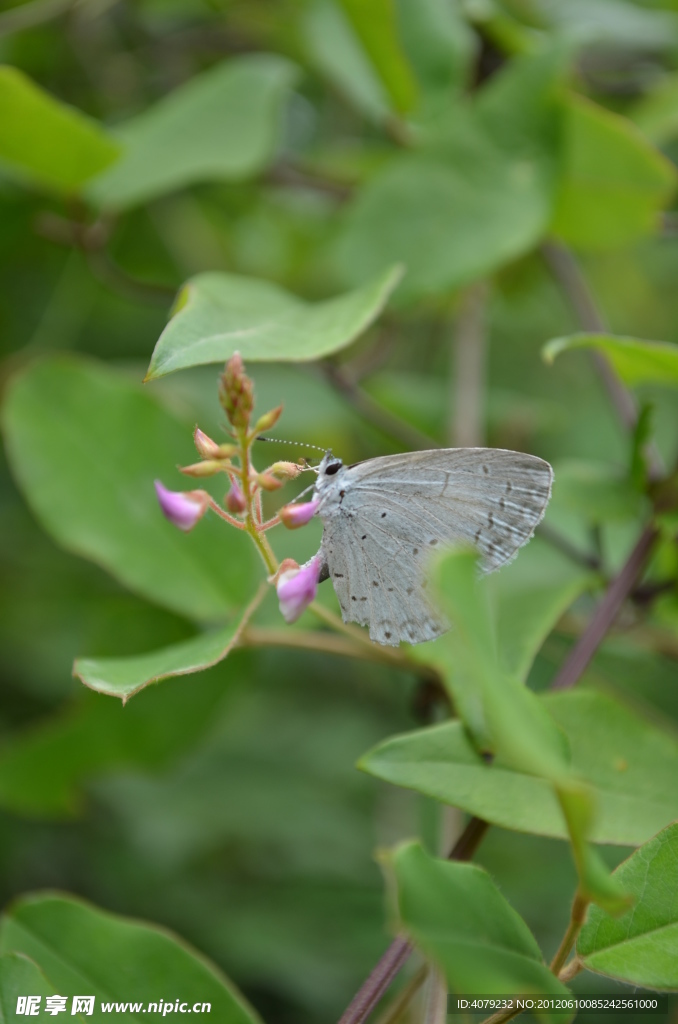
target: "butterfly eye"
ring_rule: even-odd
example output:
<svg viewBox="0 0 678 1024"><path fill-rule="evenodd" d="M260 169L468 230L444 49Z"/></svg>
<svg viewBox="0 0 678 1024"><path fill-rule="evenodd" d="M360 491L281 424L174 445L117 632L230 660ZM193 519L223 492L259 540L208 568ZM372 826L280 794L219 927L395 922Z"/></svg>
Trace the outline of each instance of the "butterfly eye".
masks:
<svg viewBox="0 0 678 1024"><path fill-rule="evenodd" d="M325 475L335 475L342 466L342 461L336 461L328 465L325 471Z"/></svg>

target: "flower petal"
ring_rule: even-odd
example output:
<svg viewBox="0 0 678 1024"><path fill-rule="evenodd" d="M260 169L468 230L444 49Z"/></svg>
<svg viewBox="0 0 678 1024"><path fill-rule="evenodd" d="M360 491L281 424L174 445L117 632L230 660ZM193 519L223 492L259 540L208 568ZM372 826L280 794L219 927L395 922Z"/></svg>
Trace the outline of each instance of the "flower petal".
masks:
<svg viewBox="0 0 678 1024"><path fill-rule="evenodd" d="M156 479L155 488L161 510L167 519L180 529L186 532L190 531L204 514L208 506L209 497L205 491L177 492L168 490L160 481Z"/></svg>
<svg viewBox="0 0 678 1024"><path fill-rule="evenodd" d="M291 623L297 620L308 605L314 600L316 596L321 564L321 558L319 553L298 569L290 569L282 573L278 579L277 588L280 610L286 622Z"/></svg>

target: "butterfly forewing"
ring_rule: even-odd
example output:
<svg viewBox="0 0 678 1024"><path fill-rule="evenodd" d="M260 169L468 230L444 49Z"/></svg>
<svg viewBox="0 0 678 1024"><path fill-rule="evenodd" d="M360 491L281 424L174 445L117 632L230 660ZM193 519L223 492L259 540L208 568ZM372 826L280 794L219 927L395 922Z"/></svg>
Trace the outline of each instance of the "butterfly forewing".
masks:
<svg viewBox="0 0 678 1024"><path fill-rule="evenodd" d="M391 645L403 640L416 643L435 637L447 626L431 606L425 591L424 567L427 557L439 544L472 543L479 551L482 570L490 572L507 563L529 539L542 516L550 495L552 472L549 464L536 457L498 449L448 449L404 454L370 460L342 470L317 486L321 502L319 513L324 523L323 548L345 620L369 625L371 638Z"/></svg>

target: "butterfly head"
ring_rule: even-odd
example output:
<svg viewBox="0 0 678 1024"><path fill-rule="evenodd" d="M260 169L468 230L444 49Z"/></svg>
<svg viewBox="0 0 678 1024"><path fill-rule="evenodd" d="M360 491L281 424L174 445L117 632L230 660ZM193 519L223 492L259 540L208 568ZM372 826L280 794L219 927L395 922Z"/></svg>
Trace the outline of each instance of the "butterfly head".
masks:
<svg viewBox="0 0 678 1024"><path fill-rule="evenodd" d="M318 478L319 482L325 478L330 478L336 475L343 466L342 460L334 457L331 450L327 450L318 468Z"/></svg>

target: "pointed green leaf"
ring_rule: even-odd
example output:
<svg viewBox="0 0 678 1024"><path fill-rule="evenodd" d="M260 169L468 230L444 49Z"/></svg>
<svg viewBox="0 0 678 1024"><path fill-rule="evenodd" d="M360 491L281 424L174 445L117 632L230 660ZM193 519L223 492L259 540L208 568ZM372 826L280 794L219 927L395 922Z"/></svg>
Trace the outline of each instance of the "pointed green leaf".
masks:
<svg viewBox="0 0 678 1024"><path fill-rule="evenodd" d="M245 605L253 590L253 581L261 578L256 556L247 537L209 514L187 535L163 519L152 484L156 477L178 489L188 489L176 470L177 464L195 461L191 425L178 423L147 391L126 376L95 362L70 356L55 356L32 364L17 375L9 385L4 408L4 430L11 467L25 495L43 526L67 549L95 561L136 592L174 610L200 620L223 620Z"/></svg>
<svg viewBox="0 0 678 1024"><path fill-rule="evenodd" d="M593 103L585 97L572 94L565 105L564 169L551 227L558 237L572 245L599 248L623 245L657 230L659 212L670 202L677 183L676 171L671 162L652 146L632 122Z"/></svg>
<svg viewBox="0 0 678 1024"><path fill-rule="evenodd" d="M180 294L175 313L156 344L147 375L151 379L192 366L224 362L238 350L246 361L308 361L334 353L354 341L378 316L401 276L401 268L393 267L364 286L335 298L313 303L302 301L276 285L258 279L218 273L204 273L190 280Z"/></svg>
<svg viewBox="0 0 678 1024"><path fill-rule="evenodd" d="M40 1008L44 1010L42 998L58 994L39 968L32 960L22 954L11 952L0 956L0 1024L13 1024L17 1019L17 1005L19 997L40 996ZM76 1020L82 1021L81 1014L76 1014Z"/></svg>
<svg viewBox="0 0 678 1024"><path fill-rule="evenodd" d="M363 114L374 121L386 121L392 114L391 106L384 86L356 35L345 13L334 0L314 0L306 6L301 23L305 46L311 63Z"/></svg>
<svg viewBox="0 0 678 1024"><path fill-rule="evenodd" d="M451 991L486 995L531 993L564 996L569 992L549 970L528 927L499 891L485 870L475 865L441 860L429 856L418 843L410 842L397 847L388 859L395 875L397 907L402 925L415 944L443 970Z"/></svg>
<svg viewBox="0 0 678 1024"><path fill-rule="evenodd" d="M406 58L401 48L397 30L395 0L372 0L368 5L359 0L338 0L386 90L396 111L406 113L414 106L417 91L416 85Z"/></svg>
<svg viewBox="0 0 678 1024"><path fill-rule="evenodd" d="M578 938L577 953L589 970L648 988L678 990L678 824L673 823L636 851L614 871L614 876L634 897L633 908L617 920L596 907L591 908L587 921Z"/></svg>
<svg viewBox="0 0 678 1024"><path fill-rule="evenodd" d="M576 333L564 337L553 339L544 346L542 353L546 362L551 363L563 352L573 349L593 348L602 352L609 358L620 377L629 385L648 383L655 383L674 387L678 385L678 345L666 342L646 341L630 337L599 334Z"/></svg>
<svg viewBox="0 0 678 1024"><path fill-rule="evenodd" d="M678 815L678 791L674 783L678 773L678 741L614 700L592 690L580 689L560 694L548 694L540 698L567 739L571 753L571 773L587 783L596 797L596 812L589 835L593 842L637 846ZM515 769L498 756L491 766L479 755L460 722L456 721L390 738L366 754L359 762L359 768L390 783L411 788L505 828L562 838L568 837L557 798L548 781Z"/></svg>
<svg viewBox="0 0 678 1024"><path fill-rule="evenodd" d="M52 190L69 193L76 193L84 183L116 160L121 148L96 121L51 96L15 67L0 66L0 167Z"/></svg>
<svg viewBox="0 0 678 1024"><path fill-rule="evenodd" d="M124 155L116 165L90 185L88 194L92 201L107 208L125 209L200 181L243 180L260 172L272 158L278 141L282 105L297 75L294 65L278 55L256 54L228 60L197 76L149 109L114 130L124 149Z"/></svg>
<svg viewBox="0 0 678 1024"><path fill-rule="evenodd" d="M106 912L73 897L43 893L24 897L10 906L0 925L0 948L23 953L35 961L60 994L70 996L87 994L95 996L94 1021L111 1019L100 1003L111 1001L148 1003L169 997L191 1006L209 1002L211 1016L222 1024L256 1024L260 1019L219 969L169 931ZM128 1011L125 1016L131 1021L144 1022L143 1012Z"/></svg>
<svg viewBox="0 0 678 1024"><path fill-rule="evenodd" d="M213 666L227 657L238 641L241 632L250 616L265 593L265 586L261 587L258 596L249 606L245 615L236 617L225 627L205 633L191 639L157 651L135 657L91 659L79 658L74 663L73 674L87 686L98 692L120 697L124 704L132 696L149 685L171 677L195 673Z"/></svg>

